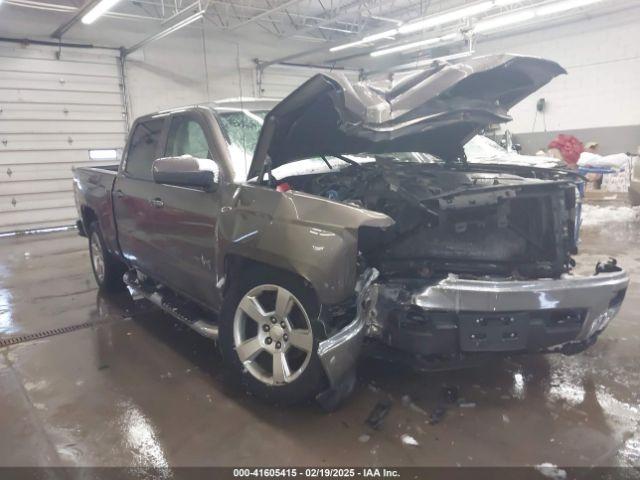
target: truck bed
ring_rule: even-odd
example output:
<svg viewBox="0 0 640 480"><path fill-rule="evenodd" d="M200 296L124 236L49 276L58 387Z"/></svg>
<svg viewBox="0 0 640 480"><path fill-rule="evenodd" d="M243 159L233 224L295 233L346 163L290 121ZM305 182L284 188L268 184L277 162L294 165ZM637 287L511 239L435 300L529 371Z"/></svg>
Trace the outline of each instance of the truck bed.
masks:
<svg viewBox="0 0 640 480"><path fill-rule="evenodd" d="M111 164L113 165L91 166L77 167L73 170L77 171L81 170L88 171L104 171L116 173L120 165L116 164Z"/></svg>
<svg viewBox="0 0 640 480"><path fill-rule="evenodd" d="M74 169L74 194L81 224L79 230L88 234L90 225L99 219L101 232L105 246L112 254L119 255L118 242L117 244L115 218L113 212L112 192L119 164L90 167L79 167Z"/></svg>

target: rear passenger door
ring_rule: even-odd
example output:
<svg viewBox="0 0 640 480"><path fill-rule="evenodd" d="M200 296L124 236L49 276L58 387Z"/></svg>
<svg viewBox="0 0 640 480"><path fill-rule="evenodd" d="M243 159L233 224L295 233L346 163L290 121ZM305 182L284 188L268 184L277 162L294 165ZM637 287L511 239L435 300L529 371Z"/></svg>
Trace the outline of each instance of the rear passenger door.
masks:
<svg viewBox="0 0 640 480"><path fill-rule="evenodd" d="M153 276L159 273L157 260L160 255L153 247L158 243L152 238L156 235L157 225L153 200L158 197L162 186L154 183L152 175L152 164L161 154L166 136L165 127L167 122L166 118L147 118L139 120L134 126L128 144L125 158L113 188L113 202L119 242L122 253L130 263L145 273Z"/></svg>

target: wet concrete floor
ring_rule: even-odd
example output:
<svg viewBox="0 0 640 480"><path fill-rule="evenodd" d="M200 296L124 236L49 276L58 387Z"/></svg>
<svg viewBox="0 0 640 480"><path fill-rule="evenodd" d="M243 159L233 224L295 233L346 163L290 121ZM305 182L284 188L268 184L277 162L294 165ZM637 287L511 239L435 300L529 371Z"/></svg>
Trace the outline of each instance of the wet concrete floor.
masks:
<svg viewBox="0 0 640 480"><path fill-rule="evenodd" d="M557 464L567 466L640 466L640 361L640 281L640 248L637 226L613 222L584 229L580 266L590 271L599 257L614 256L631 272L633 281L620 314L591 350L576 356L520 356L493 361L489 365L452 372L421 373L363 358L355 394L338 412L327 414L313 403L285 409L268 406L236 389L225 375L223 365L213 343L188 330L150 305L133 305L126 295L106 296L97 292L90 270L86 241L71 232L0 240L0 339L93 321L90 327L0 349L0 466L87 465L95 466L272 465L461 465L468 466ZM364 420L378 401L392 399L392 408L378 431L366 426ZM455 404L442 403L444 387L453 387L460 397ZM429 424L429 417L444 404L444 415L437 424ZM408 446L400 441L403 434L411 435L420 445Z"/></svg>

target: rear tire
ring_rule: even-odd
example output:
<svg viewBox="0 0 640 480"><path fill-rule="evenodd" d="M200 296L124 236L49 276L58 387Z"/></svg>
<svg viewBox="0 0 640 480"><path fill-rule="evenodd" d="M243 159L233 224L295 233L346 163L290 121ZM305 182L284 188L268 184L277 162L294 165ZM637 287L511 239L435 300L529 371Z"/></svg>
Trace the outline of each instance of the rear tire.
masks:
<svg viewBox="0 0 640 480"><path fill-rule="evenodd" d="M124 289L123 275L126 269L124 264L113 256L105 249L102 235L99 226L97 222L93 222L89 226L87 234L89 241L89 251L92 270L97 284L100 289L107 291L115 291Z"/></svg>
<svg viewBox="0 0 640 480"><path fill-rule="evenodd" d="M323 330L318 320L319 306L313 291L305 285L303 280L293 274L265 268L255 268L245 272L230 288L225 298L220 316L220 331L219 342L223 357L235 379L239 379L245 390L271 403L280 404L294 404L310 399L322 391L327 383L317 352Z"/></svg>

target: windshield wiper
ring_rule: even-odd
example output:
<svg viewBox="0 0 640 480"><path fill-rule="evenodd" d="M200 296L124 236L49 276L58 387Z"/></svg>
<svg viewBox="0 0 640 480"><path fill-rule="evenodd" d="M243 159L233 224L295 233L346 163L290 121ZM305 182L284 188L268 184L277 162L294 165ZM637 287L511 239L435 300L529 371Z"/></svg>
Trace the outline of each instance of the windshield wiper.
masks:
<svg viewBox="0 0 640 480"><path fill-rule="evenodd" d="M335 155L331 155L334 157L344 161L345 162L351 165L352 165L360 167L362 166L357 162L342 155L336 154Z"/></svg>
<svg viewBox="0 0 640 480"><path fill-rule="evenodd" d="M325 156L322 156L320 157L331 171L333 168Z"/></svg>

